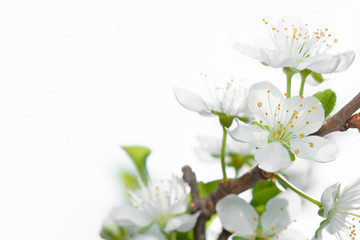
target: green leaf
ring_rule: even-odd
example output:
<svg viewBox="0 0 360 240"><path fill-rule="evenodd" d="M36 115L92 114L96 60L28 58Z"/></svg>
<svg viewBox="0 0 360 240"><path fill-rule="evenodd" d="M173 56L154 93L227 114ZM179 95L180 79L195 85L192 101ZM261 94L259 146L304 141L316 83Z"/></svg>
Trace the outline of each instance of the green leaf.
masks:
<svg viewBox="0 0 360 240"><path fill-rule="evenodd" d="M321 103L325 111L325 117L326 119L333 110L336 103L336 94L331 89L327 89L322 92L318 92L313 95L321 102Z"/></svg>
<svg viewBox="0 0 360 240"><path fill-rule="evenodd" d="M194 240L194 237L193 230L190 231L185 233L180 232L176 232L176 240Z"/></svg>
<svg viewBox="0 0 360 240"><path fill-rule="evenodd" d="M199 194L200 197L207 197L208 195L209 194L217 188L219 180L215 180L207 183L201 182L203 181L198 182L198 186Z"/></svg>
<svg viewBox="0 0 360 240"><path fill-rule="evenodd" d="M247 238L239 237L235 236L237 237L234 237L231 239L236 240L249 240Z"/></svg>
<svg viewBox="0 0 360 240"><path fill-rule="evenodd" d="M281 192L276 185L275 182L268 180L257 183L252 190L253 198L251 202L251 204L256 210L259 214L260 216L266 209L266 204L270 199L274 197Z"/></svg>
<svg viewBox="0 0 360 240"><path fill-rule="evenodd" d="M244 164L246 164L250 166L252 166L252 160L254 159L254 155L249 154L249 155L231 154L231 153L227 155L230 157L230 161L231 162L227 163L227 166L232 167L236 170L235 171L237 175L239 171Z"/></svg>
<svg viewBox="0 0 360 240"><path fill-rule="evenodd" d="M151 151L149 148L138 146L131 146L125 147L121 147L125 150L132 160L142 180L145 184L147 183L148 175L147 169L146 166L146 160Z"/></svg>
<svg viewBox="0 0 360 240"><path fill-rule="evenodd" d="M321 73L319 73L311 71L310 75L314 78L313 79L319 83L322 83L324 80Z"/></svg>
<svg viewBox="0 0 360 240"><path fill-rule="evenodd" d="M124 183L125 187L133 191L139 188L138 180L137 179L136 174L129 172L125 170L121 170L119 173L119 177L122 183Z"/></svg>

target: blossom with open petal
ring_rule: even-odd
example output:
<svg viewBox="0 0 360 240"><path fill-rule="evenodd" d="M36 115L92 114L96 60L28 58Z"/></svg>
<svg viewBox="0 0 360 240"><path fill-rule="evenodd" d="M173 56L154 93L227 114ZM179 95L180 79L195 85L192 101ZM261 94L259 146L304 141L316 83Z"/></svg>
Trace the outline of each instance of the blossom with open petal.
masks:
<svg viewBox="0 0 360 240"><path fill-rule="evenodd" d="M140 228L148 227L154 224L156 224L166 232L177 231L182 232L186 232L193 228L200 213L190 214L186 213L188 206L188 201L185 183L181 178L174 177L170 180L155 183L149 182L147 187L139 179L140 189L135 192L129 191L129 196L131 200L131 205L118 207L113 209L110 214L113 220L120 226L136 226Z"/></svg>
<svg viewBox="0 0 360 240"><path fill-rule="evenodd" d="M257 147L254 156L259 165L259 167L268 172L275 172L283 170L290 166L295 156L319 162L327 162L335 160L338 154L338 148L336 144L330 140L317 136L309 136L322 126L324 121L324 110L319 100L314 97L307 97L305 98L297 96L291 98L285 99L278 88L269 82L260 82L253 85L249 91L249 107L253 114L257 122L252 125L244 125L239 122L236 128L228 132L236 140L250 143Z"/></svg>
<svg viewBox="0 0 360 240"><path fill-rule="evenodd" d="M357 239L357 234L360 234L360 178L355 181L346 187L341 191L340 188L340 184L337 183L328 187L323 193L321 198L321 202L324 208L323 217L326 218L321 224L320 227L316 233L314 239L323 239L321 231L325 229L331 234L336 236L338 240L353 239L351 240Z"/></svg>
<svg viewBox="0 0 360 240"><path fill-rule="evenodd" d="M253 240L257 239L276 240L303 240L307 239L299 232L291 229L287 229L288 225L293 222L300 211L301 207L301 200L295 193L288 191L280 194L269 200L266 205L266 210L260 217L254 208L244 200L232 194L225 197L217 203L216 208L217 213L224 228L235 236L241 237L247 239Z"/></svg>
<svg viewBox="0 0 360 240"><path fill-rule="evenodd" d="M333 39L327 28L322 30L318 29L313 32L309 32L307 24L303 24L299 19L283 19L275 26L271 25L263 18L263 22L270 27L270 34L274 47L274 49L249 45L237 42L234 48L243 54L258 60L274 68L289 67L293 67L300 70L307 69L320 73L327 73L340 72L346 70L352 63L355 57L355 51L348 51L333 55L328 53L328 49L339 40Z"/></svg>
<svg viewBox="0 0 360 240"><path fill-rule="evenodd" d="M184 107L189 110L197 112L205 116L217 115L219 113L234 117L238 116L242 117L246 117L247 105L247 88L241 87L239 83L233 80L226 82L223 81L219 82L214 82L214 84L208 88L208 96L201 96L196 93L182 88L176 87L174 89L175 96L179 103Z"/></svg>

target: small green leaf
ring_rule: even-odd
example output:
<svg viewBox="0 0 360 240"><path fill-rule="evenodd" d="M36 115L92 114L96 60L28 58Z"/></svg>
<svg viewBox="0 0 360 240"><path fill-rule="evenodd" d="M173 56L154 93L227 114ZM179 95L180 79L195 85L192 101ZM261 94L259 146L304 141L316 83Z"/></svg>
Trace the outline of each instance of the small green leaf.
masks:
<svg viewBox="0 0 360 240"><path fill-rule="evenodd" d="M267 63L262 61L261 64L265 66L269 66Z"/></svg>
<svg viewBox="0 0 360 240"><path fill-rule="evenodd" d="M209 194L217 188L218 184L219 181L217 180L206 183L202 182L203 181L198 182L198 186L199 194L200 197L207 197L208 195Z"/></svg>
<svg viewBox="0 0 360 240"><path fill-rule="evenodd" d="M151 151L149 148L138 146L130 146L126 147L121 147L125 150L132 160L142 180L145 184L147 183L148 175L147 169L146 166L146 160Z"/></svg>
<svg viewBox="0 0 360 240"><path fill-rule="evenodd" d="M194 237L193 230L190 231L185 233L180 232L176 232L176 240L194 240Z"/></svg>
<svg viewBox="0 0 360 240"><path fill-rule="evenodd" d="M122 183L124 183L125 187L133 191L139 188L139 186L137 178L135 174L127 171L125 170L121 170L119 173L119 177Z"/></svg>
<svg viewBox="0 0 360 240"><path fill-rule="evenodd" d="M313 95L321 102L321 103L325 111L325 118L327 118L334 108L334 107L336 103L336 94L331 89L327 89L322 92L318 92Z"/></svg>
<svg viewBox="0 0 360 240"><path fill-rule="evenodd" d="M230 161L231 162L227 163L227 166L232 167L236 170L235 171L237 175L239 171L244 164L247 164L248 166L252 166L252 160L254 159L254 155L250 154L249 155L231 154L231 153L227 155L230 157Z"/></svg>
<svg viewBox="0 0 360 240"><path fill-rule="evenodd" d="M322 83L324 80L321 73L319 73L311 71L310 75L314 78L313 79L319 83Z"/></svg>
<svg viewBox="0 0 360 240"><path fill-rule="evenodd" d="M266 210L265 208L266 204L270 199L274 197L281 192L273 181L266 180L258 183L254 186L252 190L253 198L251 202L251 204L257 211L260 215Z"/></svg>

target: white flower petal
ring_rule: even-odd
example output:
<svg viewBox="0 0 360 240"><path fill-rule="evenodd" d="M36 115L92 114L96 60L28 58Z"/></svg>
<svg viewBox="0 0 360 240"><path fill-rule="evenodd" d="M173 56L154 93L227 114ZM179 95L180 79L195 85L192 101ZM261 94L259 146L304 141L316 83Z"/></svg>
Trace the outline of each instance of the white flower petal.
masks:
<svg viewBox="0 0 360 240"><path fill-rule="evenodd" d="M282 231L279 235L279 240L306 240L309 239L305 237L300 231L293 229L289 229Z"/></svg>
<svg viewBox="0 0 360 240"><path fill-rule="evenodd" d="M293 149L299 150L298 157L315 161L320 162L328 162L336 160L339 153L339 149L336 143L323 137L315 136L309 136L307 137L294 139L290 141L290 144Z"/></svg>
<svg viewBox="0 0 360 240"><path fill-rule="evenodd" d="M263 48L261 49L260 50L260 54L262 61L269 65L269 66L274 68L287 67L295 67L297 66L295 58L290 56L282 51L277 49L267 49Z"/></svg>
<svg viewBox="0 0 360 240"><path fill-rule="evenodd" d="M176 98L179 103L184 107L189 110L197 112L203 115L212 115L211 111L212 110L207 107L207 105L199 94L196 93L182 88L176 87L173 89Z"/></svg>
<svg viewBox="0 0 360 240"><path fill-rule="evenodd" d="M324 208L324 217L327 217L328 212L334 207L335 203L335 197L337 193L338 189L338 183L336 183L326 188L321 197L321 202Z"/></svg>
<svg viewBox="0 0 360 240"><path fill-rule="evenodd" d="M216 210L223 226L227 230L231 232L235 232L236 236L244 237L248 237L252 236L255 232L257 228L258 222L258 215L253 207L245 201L235 195L232 194L225 197L218 202L216 206Z"/></svg>
<svg viewBox="0 0 360 240"><path fill-rule="evenodd" d="M332 73L336 71L337 68L341 62L341 55L334 55L334 56L326 54L322 54L324 55L318 55L309 58L307 64L307 65L303 67L319 73L326 74Z"/></svg>
<svg viewBox="0 0 360 240"><path fill-rule="evenodd" d="M278 142L269 143L266 147L255 150L255 152L254 157L258 164L259 164L259 168L263 169L264 171L271 172L277 172L285 169L290 166L292 162L291 162L289 154L287 150Z"/></svg>
<svg viewBox="0 0 360 240"><path fill-rule="evenodd" d="M296 110L298 112L297 117L293 118L292 123L293 127L292 132L299 136L300 134L304 134L306 136L317 131L323 124L325 117L324 110L322 106L320 101L315 97L311 96L312 97L307 97L302 99L299 97L294 97L287 99L285 103L287 109L290 109L289 112ZM290 114L287 115L290 116Z"/></svg>
<svg viewBox="0 0 360 240"><path fill-rule="evenodd" d="M350 66L353 62L355 58L355 52L353 51L346 51L346 52L339 54L341 58L341 60L335 71L335 72L339 72L344 71L350 67Z"/></svg>
<svg viewBox="0 0 360 240"><path fill-rule="evenodd" d="M257 47L252 46L248 44L243 44L239 42L236 42L235 46L234 44L234 49L235 49L240 52L240 53L244 55L261 61L259 48Z"/></svg>
<svg viewBox="0 0 360 240"><path fill-rule="evenodd" d="M237 141L244 142L246 142L254 146L260 146L258 147L264 146L267 144L268 138L268 132L258 126L254 125L246 125L238 123L238 124L235 129L231 130L229 128L228 132L231 137Z"/></svg>
<svg viewBox="0 0 360 240"><path fill-rule="evenodd" d="M253 84L249 90L249 97L248 101L250 110L252 111L255 116L256 120L260 121L260 120L264 121L264 125L271 125L275 112L278 106L278 104L283 105L284 97L278 88L271 83L266 81Z"/></svg>
<svg viewBox="0 0 360 240"><path fill-rule="evenodd" d="M355 57L355 52L351 51L345 51L347 52L337 54L335 55L325 54L321 54L310 57L303 63L304 67L316 72L321 73L329 74L329 73L345 71L353 62Z"/></svg>
<svg viewBox="0 0 360 240"><path fill-rule="evenodd" d="M186 214L179 216L173 218L168 221L164 230L167 234L168 233L175 230L179 232L187 232L189 231L195 226L197 219L199 216L201 212L199 211L193 214Z"/></svg>
<svg viewBox="0 0 360 240"><path fill-rule="evenodd" d="M133 226L144 227L149 225L152 221L151 217L144 212L139 210L134 207L130 206L120 206L122 207L113 208L111 211L110 215L111 217L118 225L123 226Z"/></svg>
<svg viewBox="0 0 360 240"><path fill-rule="evenodd" d="M273 234L273 233L277 234L281 232L293 221L294 221L297 216L300 212L301 208L301 199L294 193L290 191L286 191L288 192L284 192L269 200L266 205L266 211L262 214L261 218L261 222L264 232L269 234Z"/></svg>

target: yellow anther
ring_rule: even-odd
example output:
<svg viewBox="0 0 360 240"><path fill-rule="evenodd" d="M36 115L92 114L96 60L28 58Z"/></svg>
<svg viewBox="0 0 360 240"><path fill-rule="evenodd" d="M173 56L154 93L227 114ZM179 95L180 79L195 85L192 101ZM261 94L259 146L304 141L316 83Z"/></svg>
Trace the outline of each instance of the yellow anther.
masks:
<svg viewBox="0 0 360 240"><path fill-rule="evenodd" d="M306 121L306 124L309 124L309 121Z"/></svg>
<svg viewBox="0 0 360 240"><path fill-rule="evenodd" d="M303 97L305 96L300 96L301 99L305 98Z"/></svg>
<svg viewBox="0 0 360 240"><path fill-rule="evenodd" d="M300 108L301 107L304 105L300 104Z"/></svg>
<svg viewBox="0 0 360 240"><path fill-rule="evenodd" d="M276 229L273 227L271 227L271 230L274 231Z"/></svg>
<svg viewBox="0 0 360 240"><path fill-rule="evenodd" d="M298 154L299 154L300 151L298 149L293 152L297 155Z"/></svg>
<svg viewBox="0 0 360 240"><path fill-rule="evenodd" d="M334 43L337 43L338 41L338 39L334 39Z"/></svg>
<svg viewBox="0 0 360 240"><path fill-rule="evenodd" d="M266 115L268 115L267 111L265 114Z"/></svg>
<svg viewBox="0 0 360 240"><path fill-rule="evenodd" d="M315 37L318 39L320 39L320 37L318 36Z"/></svg>
<svg viewBox="0 0 360 240"><path fill-rule="evenodd" d="M294 114L297 115L298 113L298 111L294 110Z"/></svg>
<svg viewBox="0 0 360 240"><path fill-rule="evenodd" d="M295 127L293 126L295 125L291 125L291 128Z"/></svg>
<svg viewBox="0 0 360 240"><path fill-rule="evenodd" d="M284 96L287 96L287 93L284 93Z"/></svg>
<svg viewBox="0 0 360 240"><path fill-rule="evenodd" d="M258 107L262 107L262 102L258 102L257 105Z"/></svg>
<svg viewBox="0 0 360 240"><path fill-rule="evenodd" d="M272 30L275 30L275 27L273 27Z"/></svg>
<svg viewBox="0 0 360 240"><path fill-rule="evenodd" d="M285 27L284 29L287 30L289 29Z"/></svg>
<svg viewBox="0 0 360 240"><path fill-rule="evenodd" d="M325 31L328 31L328 28L325 28Z"/></svg>
<svg viewBox="0 0 360 240"><path fill-rule="evenodd" d="M317 106L313 106L312 109L316 110L317 108Z"/></svg>
<svg viewBox="0 0 360 240"><path fill-rule="evenodd" d="M327 123L327 121L325 121L324 120L323 125L326 125Z"/></svg>
<svg viewBox="0 0 360 240"><path fill-rule="evenodd" d="M267 93L270 93L270 90L267 90Z"/></svg>
<svg viewBox="0 0 360 240"><path fill-rule="evenodd" d="M282 122L278 121L278 125L279 124Z"/></svg>
<svg viewBox="0 0 360 240"><path fill-rule="evenodd" d="M328 37L331 37L331 34L328 34Z"/></svg>
<svg viewBox="0 0 360 240"><path fill-rule="evenodd" d="M279 209L282 211L284 211L284 208Z"/></svg>
<svg viewBox="0 0 360 240"><path fill-rule="evenodd" d="M253 217L253 220L256 221L259 219L257 217Z"/></svg>
<svg viewBox="0 0 360 240"><path fill-rule="evenodd" d="M300 134L300 138L304 138L305 135L302 133Z"/></svg>
<svg viewBox="0 0 360 240"><path fill-rule="evenodd" d="M295 119L298 119L298 116L295 116Z"/></svg>
<svg viewBox="0 0 360 240"><path fill-rule="evenodd" d="M310 147L314 147L314 143L313 142L309 142Z"/></svg>
<svg viewBox="0 0 360 240"><path fill-rule="evenodd" d="M261 125L263 122L261 119L260 121Z"/></svg>
<svg viewBox="0 0 360 240"><path fill-rule="evenodd" d="M308 113L311 113L311 110L308 110Z"/></svg>

